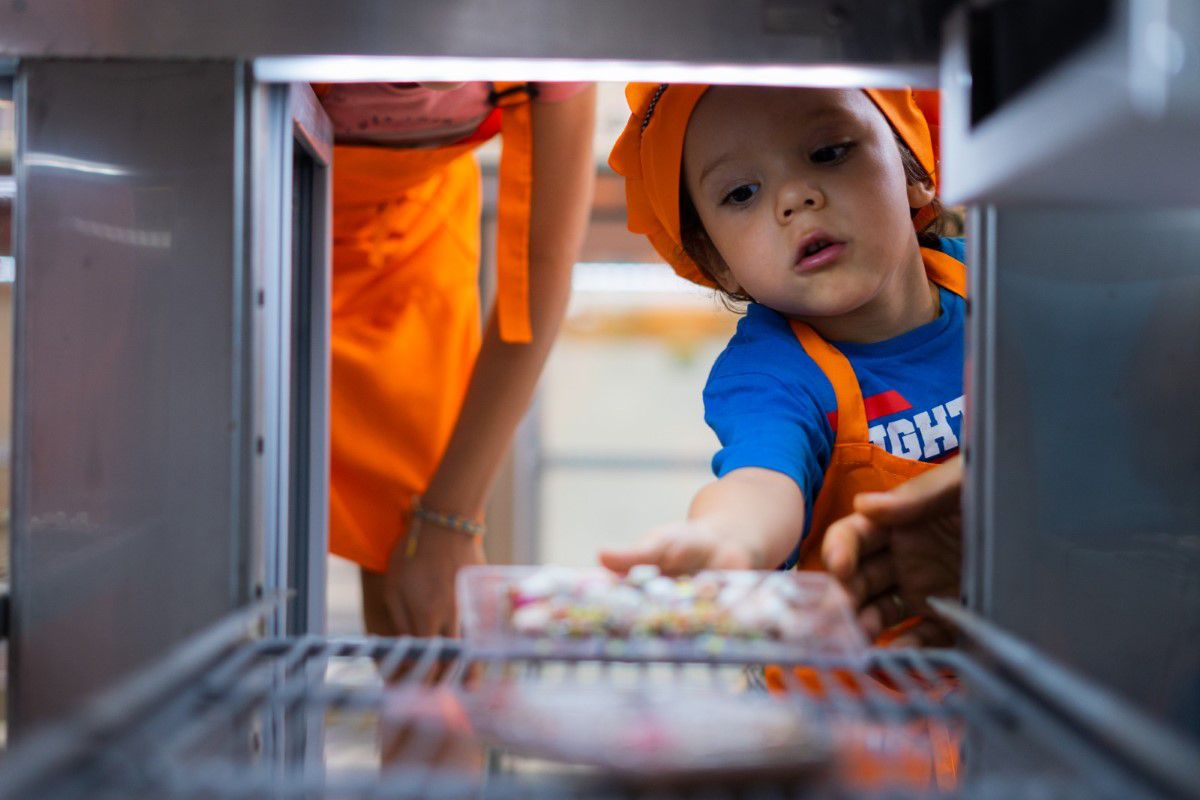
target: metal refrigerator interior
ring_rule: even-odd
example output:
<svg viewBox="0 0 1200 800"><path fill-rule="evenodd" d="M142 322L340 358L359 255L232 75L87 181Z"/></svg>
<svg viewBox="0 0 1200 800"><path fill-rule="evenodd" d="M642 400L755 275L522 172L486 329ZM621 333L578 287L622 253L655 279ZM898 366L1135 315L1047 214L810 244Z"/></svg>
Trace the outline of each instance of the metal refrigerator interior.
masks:
<svg viewBox="0 0 1200 800"><path fill-rule="evenodd" d="M1191 737L1200 739L1200 422L1196 398L1200 385L1200 8L1194 3L1107 2L1056 13L1053 4L996 3L957 13L950 20L943 59L945 189L953 201L972 203L969 236L972 297L968 371L968 602L989 619Z"/></svg>
<svg viewBox="0 0 1200 800"><path fill-rule="evenodd" d="M614 67L704 78L792 63L794 75L854 82L928 83L936 80L937 30L947 0L923 0L916 11L879 0L863 3L856 26L819 4L751 0L597 6L527 0L500 8L489 2L465 3L454 14L429 4L360 1L331 16L319 0L246 9L233 0L200 8L184 3L46 1L0 11L0 55L11 58L18 120L17 292L11 680L13 734L67 714L96 692L154 662L171 646L262 598L293 592L285 608L271 619L267 633L321 632L324 603L328 245L330 131L302 80L480 77L564 79L562 59L601 77Z"/></svg>
<svg viewBox="0 0 1200 800"><path fill-rule="evenodd" d="M87 700L162 657L188 637L288 589L297 590L264 624L269 637L321 632L323 569L329 131L305 88L285 81L313 79L293 57L342 53L567 57L681 61L697 69L721 60L758 65L830 63L865 79L932 76L932 44L945 3L921 3L921 14L902 14L894 3L716 2L621 4L627 28L598 17L598 8L522 1L503 15L486 3L463 5L489 23L486 45L414 4L347 4L345 19L378 23L281 26L268 36L261 18L230 28L238 4L214 3L211 16L168 3L137 25L101 24L97 14L133 21L135 8L118 0L86 6L52 0L0 17L0 47L15 57L19 116L16 365L11 698L14 734L69 717ZM1200 419L1193 400L1200 385L1200 152L1200 15L1189 2L1107 2L1065 18L1044 10L1050 5L1009 0L955 12L942 39L944 183L951 200L970 203L971 273L967 529L968 603L991 620L1188 736L1200 736L1200 543L1197 532ZM323 644L318 637L293 644L270 638L207 676L199 695L264 658L306 674L309 659L356 656L432 665L449 644ZM139 735L142 747L178 720L203 719L205 696L183 695ZM352 696L284 683L281 703ZM324 20L317 2L291 6L292 19ZM250 689L230 682L236 703Z"/></svg>

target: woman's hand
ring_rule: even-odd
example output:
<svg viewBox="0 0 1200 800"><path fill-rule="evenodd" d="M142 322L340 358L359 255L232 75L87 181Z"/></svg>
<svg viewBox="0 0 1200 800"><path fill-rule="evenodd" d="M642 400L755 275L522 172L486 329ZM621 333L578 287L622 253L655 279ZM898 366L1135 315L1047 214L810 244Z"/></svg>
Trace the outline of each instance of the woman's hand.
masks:
<svg viewBox="0 0 1200 800"><path fill-rule="evenodd" d="M822 556L828 570L843 582L858 607L860 624L871 638L911 614L932 615L925 599L931 596L959 597L961 590L961 508L962 458L957 457L887 492L858 494L854 513L828 526L822 546ZM895 640L893 644L917 646L948 643L950 630L930 616Z"/></svg>
<svg viewBox="0 0 1200 800"><path fill-rule="evenodd" d="M665 524L650 531L638 544L623 548L600 550L599 558L602 565L611 570L622 573L637 565L650 564L658 566L662 573L669 575L691 574L704 569L763 569L762 558L745 541L722 535L703 520L690 520Z"/></svg>
<svg viewBox="0 0 1200 800"><path fill-rule="evenodd" d="M482 538L443 528L423 520L414 522L409 534L417 533L415 548L409 557L409 539L403 540L393 549L384 579L384 602L393 622L395 635L432 636L457 636L457 617L455 597L456 574L461 567L485 563Z"/></svg>

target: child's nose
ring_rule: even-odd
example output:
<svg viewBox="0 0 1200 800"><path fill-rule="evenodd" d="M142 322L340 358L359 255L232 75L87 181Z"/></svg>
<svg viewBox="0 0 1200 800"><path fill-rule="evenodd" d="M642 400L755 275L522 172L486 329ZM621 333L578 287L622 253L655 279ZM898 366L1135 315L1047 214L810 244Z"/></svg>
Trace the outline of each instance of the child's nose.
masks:
<svg viewBox="0 0 1200 800"><path fill-rule="evenodd" d="M789 221L796 212L804 210L818 210L824 206L825 201L824 195L818 187L805 181L794 181L780 191L777 202L777 215L781 223Z"/></svg>

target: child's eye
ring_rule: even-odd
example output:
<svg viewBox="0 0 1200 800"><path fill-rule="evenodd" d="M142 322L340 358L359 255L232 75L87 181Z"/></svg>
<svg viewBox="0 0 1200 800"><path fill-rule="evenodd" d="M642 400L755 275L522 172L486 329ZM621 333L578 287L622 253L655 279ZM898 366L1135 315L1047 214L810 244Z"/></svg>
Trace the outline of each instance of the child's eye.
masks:
<svg viewBox="0 0 1200 800"><path fill-rule="evenodd" d="M722 200L722 204L743 205L749 202L757 192L759 187L755 184L745 184L737 187L726 194Z"/></svg>
<svg viewBox="0 0 1200 800"><path fill-rule="evenodd" d="M810 155L810 160L816 164L829 164L838 163L844 159L855 144L849 142L822 147L814 151Z"/></svg>

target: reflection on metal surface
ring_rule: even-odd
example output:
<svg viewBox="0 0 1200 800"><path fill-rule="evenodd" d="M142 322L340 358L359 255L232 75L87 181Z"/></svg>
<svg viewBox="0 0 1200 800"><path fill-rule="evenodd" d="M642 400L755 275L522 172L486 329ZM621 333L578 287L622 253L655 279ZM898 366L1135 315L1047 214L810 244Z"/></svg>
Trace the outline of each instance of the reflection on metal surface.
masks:
<svg viewBox="0 0 1200 800"><path fill-rule="evenodd" d="M938 48L940 19L953 0L607 0L456 0L450 4L411 0L343 0L332 14L327 0L210 0L202 4L182 0L26 0L0 5L0 56L167 58L252 58L268 56L347 55L649 60L671 62L755 64L858 64L932 67Z"/></svg>
<svg viewBox="0 0 1200 800"><path fill-rule="evenodd" d="M162 249L169 249L172 245L172 235L170 230L149 230L123 227L77 217L72 217L65 221L67 228L76 233L124 245Z"/></svg>
<svg viewBox="0 0 1200 800"><path fill-rule="evenodd" d="M937 75L933 66L913 64L884 65L819 63L788 65L741 65L737 63L547 59L332 56L266 57L255 60L256 78L270 82L311 81L334 82L512 80L568 81L642 81L764 85L772 86L801 85L835 87L936 85Z"/></svg>
<svg viewBox="0 0 1200 800"><path fill-rule="evenodd" d="M972 331L973 419L969 442L974 526L970 539L982 549L969 563L975 575L970 599L991 621L1130 700L1154 716L1200 737L1200 532L1200 421L1196 401L1200 391L1200 210L1160 210L1134 207L1091 211L1024 205L989 209L981 220L972 270L986 300L971 309L985 318Z"/></svg>
<svg viewBox="0 0 1200 800"><path fill-rule="evenodd" d="M239 467L251 448L248 416L254 376L241 373L253 339L236 337L247 326L241 229L246 175L239 170L239 143L247 135L241 104L246 71L234 63L22 61L17 96L19 196L14 245L23 273L15 284L13 564L10 719L16 733L76 708L81 700L164 653L169 646L248 601L251 586L238 584L239 550L249 535L240 515L249 478Z"/></svg>
<svg viewBox="0 0 1200 800"><path fill-rule="evenodd" d="M44 152L29 152L20 160L25 169L36 168L60 170L111 177L125 177L132 174L128 169L115 165Z"/></svg>

